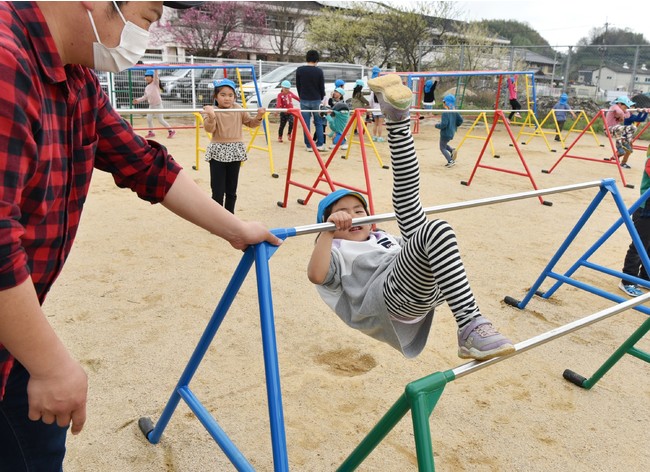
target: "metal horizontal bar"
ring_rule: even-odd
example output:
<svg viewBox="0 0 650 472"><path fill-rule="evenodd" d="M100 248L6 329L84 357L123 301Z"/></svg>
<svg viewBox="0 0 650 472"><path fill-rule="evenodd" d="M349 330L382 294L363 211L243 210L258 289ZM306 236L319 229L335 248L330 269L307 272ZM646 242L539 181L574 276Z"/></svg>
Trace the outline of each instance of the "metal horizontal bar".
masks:
<svg viewBox="0 0 650 472"><path fill-rule="evenodd" d="M172 114L204 113L203 108L170 108L160 109L138 108L134 109L130 108L116 108L117 113L128 114L147 114L151 113L164 114ZM431 113L439 114L456 112L462 114L489 113L495 113L495 111L501 111L508 114L511 110L496 110L492 109L478 110L467 110L457 109L453 110L417 109L410 109L410 113ZM255 112L257 108L235 108L223 109L215 108L214 113L229 113L246 111L251 112ZM266 112L285 112L289 109L279 108L266 108ZM330 110L301 110L296 108L302 113L322 113ZM371 109L362 109L369 112L377 112L381 111L378 107Z"/></svg>
<svg viewBox="0 0 650 472"><path fill-rule="evenodd" d="M440 205L424 208L425 214L437 213L481 206L518 200L546 195L590 188L602 186L604 182L612 179L606 179L602 181L593 181L570 185L530 191L512 194ZM335 225L332 223L318 223L320 224L305 225L294 228L294 235L308 234L335 230ZM374 215L352 219L352 225L373 224L393 220L396 218L395 213L388 213L384 214Z"/></svg>
<svg viewBox="0 0 650 472"><path fill-rule="evenodd" d="M481 362L473 361L453 369L452 370L456 379L472 373L522 353L526 351L561 337L602 320L613 316L627 310L642 304L650 300L650 292L637 297L623 302L583 318L546 332L515 345L516 351L511 354Z"/></svg>

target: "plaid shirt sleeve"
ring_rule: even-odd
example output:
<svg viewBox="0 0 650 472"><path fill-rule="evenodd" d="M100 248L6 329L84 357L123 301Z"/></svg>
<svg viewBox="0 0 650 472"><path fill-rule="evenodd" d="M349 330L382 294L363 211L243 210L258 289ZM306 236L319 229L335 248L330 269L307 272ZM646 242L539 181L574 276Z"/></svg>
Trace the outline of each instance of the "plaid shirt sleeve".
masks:
<svg viewBox="0 0 650 472"><path fill-rule="evenodd" d="M94 73L85 67L73 65L63 66L46 23L36 4L29 2L0 3L0 141L0 291L22 284L30 275L41 304L60 272L73 244L94 168L110 172L118 186L131 189L141 198L153 203L162 201L181 169L162 146L154 142L147 142L135 134L129 125L113 110ZM0 400L14 358L0 345Z"/></svg>

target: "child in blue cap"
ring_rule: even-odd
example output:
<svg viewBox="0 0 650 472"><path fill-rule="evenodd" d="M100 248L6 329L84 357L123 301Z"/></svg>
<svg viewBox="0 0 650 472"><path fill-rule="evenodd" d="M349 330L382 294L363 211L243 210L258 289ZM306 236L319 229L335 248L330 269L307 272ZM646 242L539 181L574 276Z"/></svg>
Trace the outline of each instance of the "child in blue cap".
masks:
<svg viewBox="0 0 650 472"><path fill-rule="evenodd" d="M145 87L143 96L133 99L132 103L137 104L146 101L151 109L163 109L162 99L160 91L160 83L157 70L149 69L145 71L144 77L147 84ZM156 117L159 123L168 130L168 138L173 138L176 132L164 118L163 113L156 113ZM149 129L146 138L151 138L155 137L155 133L153 130L153 123L154 113L147 113L147 125Z"/></svg>
<svg viewBox="0 0 650 472"><path fill-rule="evenodd" d="M332 131L330 135L333 139L333 144L330 145L330 149L334 148L342 138L343 132L348 124L350 111L348 105L342 101L335 104L331 112L326 117L327 123ZM340 149L344 150L348 149L347 140L343 138Z"/></svg>
<svg viewBox="0 0 650 472"><path fill-rule="evenodd" d="M564 92L560 97L558 102L553 106L553 110L555 110L555 117L557 121L558 127L558 133L555 138L555 141L561 141L561 133L565 125L567 111L569 111L574 120L576 117L575 113L571 109L568 103L568 95Z"/></svg>
<svg viewBox="0 0 650 472"><path fill-rule="evenodd" d="M454 137L458 126L459 126L463 123L463 119L458 112L448 112L442 114L442 120L434 126L440 130L440 137L439 144L440 150L447 161L445 167L449 168L455 165L457 154L457 150L449 145L449 143ZM443 105L445 109L454 110L455 106L456 100L454 95L448 94L443 99Z"/></svg>
<svg viewBox="0 0 650 472"><path fill-rule="evenodd" d="M247 160L246 150L243 140L242 131L244 125L253 128L260 126L266 112L265 108L258 108L257 114L254 118L236 102L237 95L235 83L230 79L214 80L214 100L215 106L204 106L204 129L212 135L211 140L206 149L205 160L209 162L210 168L210 182L212 193L212 198L230 212L234 214L239 173L242 161ZM241 112L224 111L242 108Z"/></svg>
<svg viewBox="0 0 650 472"><path fill-rule="evenodd" d="M453 229L444 220L428 220L419 199L419 167L410 128L409 108L412 100L412 91L403 85L398 75L390 74L369 81L368 85L377 97L386 121L393 174L393 204L401 236L397 237L381 231L373 231L370 224L353 224L353 219L368 216L367 202L360 193L344 189L336 190L318 204L317 223L333 223L336 229L322 232L317 239L308 267L308 277L324 301L346 324L396 348L407 357L415 357L423 350L429 334L435 307L447 301L458 325L458 355L462 358L484 360L514 352L514 345L496 330L488 319L482 316L467 279Z"/></svg>
<svg viewBox="0 0 650 472"><path fill-rule="evenodd" d="M432 109L435 104L435 91L438 80L428 79L425 83L423 89L423 99L422 101L424 109Z"/></svg>
<svg viewBox="0 0 650 472"><path fill-rule="evenodd" d="M277 108L286 109L294 108L292 98L300 101L299 97L290 90L291 86L291 82L287 80L281 81L281 90L277 97L276 102ZM283 143L283 133L286 125L288 122L288 140L291 141L294 124L294 117L290 113L284 112L280 112L280 123L278 131L278 142Z"/></svg>
<svg viewBox="0 0 650 472"><path fill-rule="evenodd" d="M612 103L605 116L605 122L610 134L615 140L617 150L617 154L616 158L620 157L618 149L622 150L622 158L620 164L622 168L628 169L632 168L626 163L633 151L631 144L637 128L631 124L625 124L625 120L631 117L630 109L636 104L625 96L618 96Z"/></svg>

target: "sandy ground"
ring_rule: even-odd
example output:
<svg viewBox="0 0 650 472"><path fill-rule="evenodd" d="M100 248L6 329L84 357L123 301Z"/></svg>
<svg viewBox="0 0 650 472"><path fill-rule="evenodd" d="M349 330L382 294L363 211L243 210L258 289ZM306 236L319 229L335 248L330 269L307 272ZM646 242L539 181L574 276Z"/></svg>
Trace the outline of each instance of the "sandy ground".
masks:
<svg viewBox="0 0 650 472"><path fill-rule="evenodd" d="M65 471L225 471L234 469L189 408L182 401L157 445L147 442L136 424L142 415L157 420L242 255L228 244L117 187L106 173L96 172L74 249L44 308L50 321L89 374L88 422L82 434L69 438ZM646 317L630 310L448 384L430 419L437 471L625 471L649 469L650 369L643 361L627 356L589 392L561 379L566 367L589 377ZM464 364L456 355L455 323L446 305L437 310L427 348L417 359L407 360L393 349L346 327L330 312L306 278L306 266L313 243L313 235L288 239L270 261L289 462L292 471L334 471L413 380ZM613 305L607 300L564 284L549 301L535 297L523 311L503 304L504 295L522 299L598 191L594 188L546 197L554 206L542 206L537 198L442 213L457 231L469 277L483 313L517 343ZM190 387L257 470L273 471L255 276L251 273L230 309ZM523 192L534 189L528 177L480 168L469 187L459 183L469 178L485 140L468 138L460 148L458 165L448 170L437 148L438 134L429 119L423 123L415 141L422 169L422 201L429 206ZM313 223L318 194L305 207L295 202L307 192L291 185L286 209L275 204L284 197L289 145L273 142L273 165L280 178L271 178L269 153L254 148L241 172L237 213L241 218L262 221L269 227L294 227ZM615 165L565 158L550 175L540 172L556 163L561 153L550 153L540 137L521 148L537 186L542 189L614 177L628 206L637 199L644 152L635 152L624 175L636 189L623 188ZM414 471L417 467L411 420L408 414L359 468L364 471ZM618 211L608 195L556 268L562 273L617 219ZM195 131L184 128L173 140L160 139L202 188L209 192L209 171L205 161L194 171ZM376 213L392 212L390 201L391 175L369 150L368 165ZM363 169L358 145L354 145L349 160L335 158L329 168L334 181L363 186ZM589 260L620 270L630 236L621 229ZM502 128L493 139L499 160L486 153L482 164L519 171L524 169ZM315 158L299 145L291 178L310 186L320 171ZM618 293L618 279L582 268L576 276L589 284ZM585 155L605 157L608 153L586 137L578 148ZM383 163L389 163L388 145L382 142L376 146ZM469 127L464 126L453 142L458 144ZM397 231L394 222L380 224L383 229ZM647 338L637 346L650 351Z"/></svg>

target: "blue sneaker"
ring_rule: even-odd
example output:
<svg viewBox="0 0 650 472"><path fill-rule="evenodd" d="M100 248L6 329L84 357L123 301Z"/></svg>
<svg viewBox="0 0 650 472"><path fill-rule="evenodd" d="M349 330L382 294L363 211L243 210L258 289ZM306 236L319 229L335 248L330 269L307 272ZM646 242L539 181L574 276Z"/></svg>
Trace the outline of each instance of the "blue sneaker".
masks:
<svg viewBox="0 0 650 472"><path fill-rule="evenodd" d="M481 361L508 354L514 352L515 348L511 341L501 334L495 329L490 321L482 316L478 316L458 332L458 357L465 359L473 359Z"/></svg>
<svg viewBox="0 0 650 472"><path fill-rule="evenodd" d="M619 288L624 292L630 297L637 297L643 295L643 293L636 285L632 284L625 284L621 281L619 284Z"/></svg>

